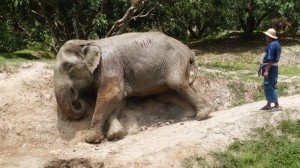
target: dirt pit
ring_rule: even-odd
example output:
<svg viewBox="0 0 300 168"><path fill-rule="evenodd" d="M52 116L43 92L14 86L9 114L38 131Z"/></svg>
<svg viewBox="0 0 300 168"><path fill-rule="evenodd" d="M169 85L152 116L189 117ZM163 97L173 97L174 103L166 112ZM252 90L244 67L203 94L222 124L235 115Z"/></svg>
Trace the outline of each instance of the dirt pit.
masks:
<svg viewBox="0 0 300 168"><path fill-rule="evenodd" d="M104 163L103 162L97 163L93 165L91 163L89 159L83 158L75 158L77 159L73 159L67 160L61 159L48 162L45 166L45 168L56 168L60 167L67 168L94 168L92 167L98 168L102 168L104 167Z"/></svg>
<svg viewBox="0 0 300 168"><path fill-rule="evenodd" d="M186 157L199 153L204 155L213 150L222 150L235 139L244 138L257 127L262 127L267 124L276 125L280 120L289 118L299 119L300 95L293 96L279 99L285 111L271 113L257 110L266 102L257 102L234 108L228 109L231 95L229 90L222 86L222 82L217 79L212 81L203 77L198 77L195 83L195 88L199 95L206 96L213 105L215 110L208 119L201 121L184 119L188 115L175 106L161 103L152 98L131 99L120 116L120 120L124 125L128 133L123 139L114 141L105 141L100 144L88 144L84 142L84 133L88 129L91 115L87 115L85 119L77 121L65 121L58 118L53 88L53 63L24 63L15 71L0 72L0 167L93 167L182 167L182 160Z"/></svg>

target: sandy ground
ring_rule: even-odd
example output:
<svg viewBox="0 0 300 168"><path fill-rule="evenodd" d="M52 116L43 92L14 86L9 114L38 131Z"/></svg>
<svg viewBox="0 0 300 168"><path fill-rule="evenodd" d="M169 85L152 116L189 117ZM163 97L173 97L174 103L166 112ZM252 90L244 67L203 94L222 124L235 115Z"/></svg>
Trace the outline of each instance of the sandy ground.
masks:
<svg viewBox="0 0 300 168"><path fill-rule="evenodd" d="M281 103L285 110L276 112L263 112L257 109L263 106L265 102L257 102L225 110L217 107L215 112L211 113L210 118L202 121L190 120L182 120L185 114L176 107L160 103L152 99L132 100L122 113L120 118L129 133L123 139L115 141L105 141L100 144L88 144L84 142L84 132L88 129L90 117L86 117L84 120L71 122L58 120L53 89L53 72L51 63L25 63L16 73L6 72L0 73L0 167L20 167L24 168L45 167L118 167L182 167L182 160L186 157L199 153L204 155L213 150L222 150L235 139L244 138L256 128L270 124L275 125L280 120L289 118L300 119L300 95L279 98ZM215 92L230 95L227 90ZM199 91L201 94L201 87L197 86Z"/></svg>

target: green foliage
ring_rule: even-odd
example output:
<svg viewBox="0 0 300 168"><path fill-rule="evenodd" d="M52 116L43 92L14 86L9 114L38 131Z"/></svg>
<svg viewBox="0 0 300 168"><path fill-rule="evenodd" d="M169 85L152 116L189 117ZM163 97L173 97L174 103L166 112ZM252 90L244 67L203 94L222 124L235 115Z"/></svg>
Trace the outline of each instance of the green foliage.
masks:
<svg viewBox="0 0 300 168"><path fill-rule="evenodd" d="M240 70L245 69L246 65L242 63L239 64L233 63L224 64L216 62L216 63L205 64L203 63L198 63L198 66L203 66L208 68L212 68L219 69L226 71L236 71Z"/></svg>
<svg viewBox="0 0 300 168"><path fill-rule="evenodd" d="M241 105L246 103L245 96L246 91L245 84L242 82L238 82L233 81L229 82L227 86L231 91L231 92L234 96L234 100L235 100L232 104L233 108L235 106Z"/></svg>
<svg viewBox="0 0 300 168"><path fill-rule="evenodd" d="M281 122L276 128L272 127L262 128L257 129L252 139L244 141L238 140L234 141L225 151L221 152L212 152L211 155L215 160L205 167L222 167L226 168L237 167L282 167L282 168L299 167L300 165L300 150L299 146L300 140L300 120L295 121L289 120L285 120ZM188 162L182 162L188 167L197 167L188 163L193 163L193 158L202 158L200 155L194 155L196 156L187 158ZM202 161L206 163L205 159Z"/></svg>
<svg viewBox="0 0 300 168"><path fill-rule="evenodd" d="M255 91L253 96L254 97L254 101L257 101L265 99L264 93L263 86L259 87L256 91L256 93Z"/></svg>
<svg viewBox="0 0 300 168"><path fill-rule="evenodd" d="M14 52L6 53L0 53L0 62L11 62L27 60L42 59L51 59L55 58L55 55L50 51L46 49L40 48L28 48L26 49L22 49Z"/></svg>
<svg viewBox="0 0 300 168"><path fill-rule="evenodd" d="M297 11L299 11L299 1L293 0L284 1L282 0L275 1L269 0L248 0L234 1L230 0L232 1L227 1L228 3L227 7L231 9L234 20L233 20L236 24L237 29L241 28L244 32L244 38L251 38L254 31L257 30L265 30L271 27L273 27L279 30L286 30L287 28L285 25L286 23L291 24L290 29L294 30L299 24L299 19L300 15ZM283 22L277 22L281 18L288 21L283 24Z"/></svg>
<svg viewBox="0 0 300 168"><path fill-rule="evenodd" d="M18 58L14 55L8 54L6 53L2 54L4 53L0 53L0 63L11 62L21 62L28 61L28 59L20 58Z"/></svg>
<svg viewBox="0 0 300 168"><path fill-rule="evenodd" d="M57 52L59 47L66 41L70 39L86 39L96 34L99 36L104 34L97 28L101 27L105 28L108 24L105 16L103 7L107 5L106 1L91 0L85 1L77 1L73 0L69 1L49 0L50 1L34 0L30 1L12 0L5 0L7 7L3 8L3 13L7 16L1 18L2 22L6 23L8 36L18 37L19 35L24 36L31 41L39 42L45 46L51 47L52 50ZM9 34L10 30L15 33L13 35ZM14 51L21 48L14 48L13 51ZM11 25L7 24L11 22ZM107 28L103 30L107 30Z"/></svg>
<svg viewBox="0 0 300 168"><path fill-rule="evenodd" d="M196 154L197 155L191 156L189 157L184 159L182 164L184 168L191 168L195 167L202 168L202 167L204 168L208 166L208 163L207 163L205 158Z"/></svg>
<svg viewBox="0 0 300 168"><path fill-rule="evenodd" d="M47 50L35 49L22 49L24 50L19 50L13 53L15 55L19 58L32 59L48 59L55 58L54 54L51 52Z"/></svg>
<svg viewBox="0 0 300 168"><path fill-rule="evenodd" d="M17 33L13 27L14 25L14 23L9 20L5 21L1 21L0 19L0 52L10 52L14 50L20 49L28 44L29 41L25 36L21 35L21 36Z"/></svg>
<svg viewBox="0 0 300 168"><path fill-rule="evenodd" d="M264 30L270 27L274 27L281 31L290 31L295 34L299 31L300 13L300 1L296 0L279 1L265 0L246 0L236 1L230 0L226 1L216 0L209 1L201 0L177 0L175 1L157 0L143 2L135 12L135 18L131 20L124 32L147 31L161 31L169 35L187 42L193 39L201 40L204 39L213 39L225 32L231 30L243 30L245 36L250 36L256 30ZM61 45L66 41L70 39L95 39L105 37L110 29L117 20L121 19L132 4L132 0L115 0L111 1L101 0L92 0L80 1L72 0L68 1L52 0L45 1L43 0L3 0L0 6L0 52L12 52L32 46L32 43L38 43L56 52ZM150 13L142 13L148 11Z"/></svg>
<svg viewBox="0 0 300 168"><path fill-rule="evenodd" d="M287 96L288 94L288 92L289 88L288 83L284 82L281 82L276 85L278 93L280 96Z"/></svg>
<svg viewBox="0 0 300 168"><path fill-rule="evenodd" d="M157 26L162 29L162 31L169 35L182 39L187 39L188 35L192 38L198 38L210 36L214 34L218 33L224 30L225 26L229 24L229 19L226 19L228 10L226 8L222 8L223 4L223 1L216 0L210 1L198 0L194 1L188 0L182 0L169 3L171 2L167 2L163 3L153 14L159 24Z"/></svg>
<svg viewBox="0 0 300 168"><path fill-rule="evenodd" d="M299 76L300 72L300 67L296 66L280 66L279 70L279 74L281 75L294 76Z"/></svg>
<svg viewBox="0 0 300 168"><path fill-rule="evenodd" d="M288 22L287 28L288 28L290 32L294 33L298 33L296 32L299 31L300 19L300 12L299 14L300 8L300 1L296 0L289 0L282 4L281 3L281 8L279 12L281 16L287 20Z"/></svg>
<svg viewBox="0 0 300 168"><path fill-rule="evenodd" d="M300 138L300 120L293 121L285 120L283 121L279 124L277 128L282 132L289 135L295 136L296 138Z"/></svg>

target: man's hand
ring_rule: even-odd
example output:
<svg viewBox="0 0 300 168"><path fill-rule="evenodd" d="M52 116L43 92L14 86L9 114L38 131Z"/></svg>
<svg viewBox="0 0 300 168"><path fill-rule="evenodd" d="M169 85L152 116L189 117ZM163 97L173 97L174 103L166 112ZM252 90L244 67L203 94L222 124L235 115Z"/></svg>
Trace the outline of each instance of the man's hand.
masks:
<svg viewBox="0 0 300 168"><path fill-rule="evenodd" d="M267 63L266 69L263 75L265 80L266 78L267 80L269 73L269 71L272 65L272 62L270 61L268 62Z"/></svg>
<svg viewBox="0 0 300 168"><path fill-rule="evenodd" d="M268 71L265 71L263 75L265 80L266 79L267 79L269 74Z"/></svg>

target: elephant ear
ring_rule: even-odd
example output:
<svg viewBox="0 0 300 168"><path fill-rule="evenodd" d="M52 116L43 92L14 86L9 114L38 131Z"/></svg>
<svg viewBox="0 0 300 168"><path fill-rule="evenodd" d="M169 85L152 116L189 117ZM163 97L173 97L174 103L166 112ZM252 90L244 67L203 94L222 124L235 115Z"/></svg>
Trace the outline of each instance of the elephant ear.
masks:
<svg viewBox="0 0 300 168"><path fill-rule="evenodd" d="M83 60L86 64L88 69L90 72L91 73L93 73L100 63L101 57L101 47L97 45L89 44L84 44L86 45L82 45L83 49Z"/></svg>

